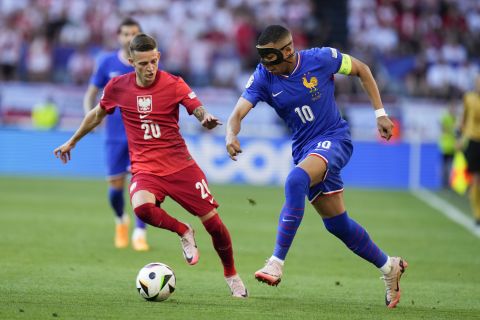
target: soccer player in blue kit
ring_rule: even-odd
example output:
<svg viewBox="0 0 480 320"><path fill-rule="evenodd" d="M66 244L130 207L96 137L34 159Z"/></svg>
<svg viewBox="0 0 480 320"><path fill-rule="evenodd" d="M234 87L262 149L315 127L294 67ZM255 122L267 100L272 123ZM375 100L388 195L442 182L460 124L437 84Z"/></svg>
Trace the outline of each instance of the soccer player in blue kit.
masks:
<svg viewBox="0 0 480 320"><path fill-rule="evenodd" d="M256 280L272 285L278 285L282 277L285 258L303 217L306 196L320 215L327 230L344 242L349 249L362 258L372 263L382 272L386 288L385 300L387 307L394 308L400 300L399 279L407 267L407 262L399 257L389 257L372 241L365 229L347 215L343 198L343 183L340 173L349 160L353 149L347 122L342 119L334 99L334 74L339 73L352 76L358 76L374 108L379 132L384 139L389 140L392 135L393 126L384 109L377 86L368 66L356 59L333 48L315 48L295 52L290 31L279 25L270 25L258 36L257 49L261 59L260 63L246 85L246 89L240 98L228 120L226 138L226 149L234 161L242 151L237 136L240 131L242 120L259 101L267 102L287 124L292 133L292 151L295 167L289 174L285 183L285 202L280 213L276 242L273 254L262 268L255 273Z"/></svg>
<svg viewBox="0 0 480 320"><path fill-rule="evenodd" d="M114 113L106 117L106 127L105 150L107 170L107 178L109 185L108 195L110 204L116 216L115 247L120 248L124 248L128 246L129 240L128 234L129 230L129 217L124 211L125 204L123 192L125 184L125 178L129 171L130 164L128 146L124 125L122 120L120 108L116 108ZM101 55L95 70L91 77L89 86L85 95L83 104L85 113L88 113L96 104L96 99L100 90L103 89L111 78L134 71L134 69L128 61L128 49L131 39L142 31L138 22L130 18L126 18L120 24L118 28L118 41L121 49ZM146 224L136 216L136 227L132 235L132 247L138 251L147 251L149 247L146 240Z"/></svg>

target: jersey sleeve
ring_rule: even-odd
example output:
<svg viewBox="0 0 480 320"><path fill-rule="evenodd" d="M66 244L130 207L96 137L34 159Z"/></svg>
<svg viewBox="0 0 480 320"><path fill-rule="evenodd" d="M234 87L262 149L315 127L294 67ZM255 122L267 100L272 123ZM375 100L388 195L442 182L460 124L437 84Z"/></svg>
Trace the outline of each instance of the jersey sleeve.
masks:
<svg viewBox="0 0 480 320"><path fill-rule="evenodd" d="M186 109L188 113L188 114L192 114L195 109L200 106L202 106L201 102L197 97L195 93L186 83L183 79L184 78L179 77L178 80L176 88L176 93L177 101L179 101Z"/></svg>
<svg viewBox="0 0 480 320"><path fill-rule="evenodd" d="M114 86L113 84L115 80L111 79L107 84L103 90L103 91L101 99L99 103L101 108L105 110L108 114L112 114L114 111L117 104L114 98L115 97L114 90Z"/></svg>
<svg viewBox="0 0 480 320"><path fill-rule="evenodd" d="M260 64L255 71L250 77L245 87L242 97L247 100L255 106L259 101L267 101L268 95L266 89L266 78L261 69Z"/></svg>
<svg viewBox="0 0 480 320"><path fill-rule="evenodd" d="M340 53L337 49L328 47L321 48L315 48L315 56L322 66L324 66L327 73L332 74L339 73L347 75L350 74L352 66L351 59L349 55Z"/></svg>
<svg viewBox="0 0 480 320"><path fill-rule="evenodd" d="M107 64L105 55L103 55L98 58L95 64L94 70L90 78L90 84L95 86L98 88L104 88L108 82L110 78L106 72L106 64Z"/></svg>

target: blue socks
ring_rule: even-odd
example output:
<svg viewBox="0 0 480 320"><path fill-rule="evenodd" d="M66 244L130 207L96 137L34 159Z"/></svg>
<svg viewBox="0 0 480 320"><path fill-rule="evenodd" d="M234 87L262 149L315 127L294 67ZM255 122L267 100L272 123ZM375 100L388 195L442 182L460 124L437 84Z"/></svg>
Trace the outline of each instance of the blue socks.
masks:
<svg viewBox="0 0 480 320"><path fill-rule="evenodd" d="M273 255L281 260L285 260L286 256L295 236L297 230L302 220L304 214L305 200L305 196L308 192L310 183L310 178L306 172L300 167L295 167L289 174L285 183L285 195L286 201L281 212L278 225L276 243Z"/></svg>
<svg viewBox="0 0 480 320"><path fill-rule="evenodd" d="M116 216L120 219L121 219L124 213L124 202L123 189L116 189L109 187L109 200L110 204L113 209ZM141 220L137 217L136 218L136 227L141 229L145 229L146 228L146 224Z"/></svg>
<svg viewBox="0 0 480 320"><path fill-rule="evenodd" d="M323 219L324 224L327 230L344 242L347 247L359 256L375 265L376 267L380 268L387 262L388 256L376 246L376 244L372 241L364 228L348 216L347 211L337 216Z"/></svg>
<svg viewBox="0 0 480 320"><path fill-rule="evenodd" d="M110 204L114 211L116 216L120 219L123 215L124 211L124 204L123 189L118 190L110 187L109 190L109 198Z"/></svg>
<svg viewBox="0 0 480 320"><path fill-rule="evenodd" d="M135 215L136 227L137 228L142 229L146 229L146 225L145 222L144 222L139 218Z"/></svg>
<svg viewBox="0 0 480 320"><path fill-rule="evenodd" d="M307 173L301 167L295 167L288 176L285 185L285 196L286 200L281 212L278 225L276 242L273 256L284 261L295 236L297 230L303 218L305 205L305 197L308 193L310 183L310 179ZM380 268L386 264L388 257L383 251L381 251L371 239L365 229L347 215L347 211L337 216L323 219L324 224L327 230L344 242L349 249L359 256Z"/></svg>

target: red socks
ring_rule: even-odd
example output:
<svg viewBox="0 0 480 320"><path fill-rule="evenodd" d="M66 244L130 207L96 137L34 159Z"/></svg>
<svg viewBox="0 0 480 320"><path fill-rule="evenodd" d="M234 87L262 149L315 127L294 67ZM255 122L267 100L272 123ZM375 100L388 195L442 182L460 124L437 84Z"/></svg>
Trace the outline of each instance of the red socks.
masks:
<svg viewBox="0 0 480 320"><path fill-rule="evenodd" d="M205 228L212 238L213 245L221 260L224 270L224 275L227 277L237 274L234 264L233 252L231 240L229 232L218 215L217 213L215 215L203 223ZM170 216L167 212L151 203L146 203L135 208L134 211L138 218L139 218L147 224L174 232L181 236L188 230L188 226L183 223Z"/></svg>
<svg viewBox="0 0 480 320"><path fill-rule="evenodd" d="M237 273L234 265L233 250L230 235L228 230L223 223L217 213L213 217L203 222L205 228L212 238L213 245L219 256L221 260L222 264L224 268L224 275L227 277L235 275Z"/></svg>
<svg viewBox="0 0 480 320"><path fill-rule="evenodd" d="M139 218L146 223L155 227L169 230L176 233L181 236L188 230L187 226L181 222L170 216L167 212L151 203L146 203L135 208L134 211L138 218Z"/></svg>

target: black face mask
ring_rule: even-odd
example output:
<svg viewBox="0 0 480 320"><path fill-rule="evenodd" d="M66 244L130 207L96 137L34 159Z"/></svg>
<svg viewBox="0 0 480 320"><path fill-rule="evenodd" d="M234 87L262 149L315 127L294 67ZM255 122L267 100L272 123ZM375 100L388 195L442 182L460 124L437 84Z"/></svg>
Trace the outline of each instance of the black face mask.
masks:
<svg viewBox="0 0 480 320"><path fill-rule="evenodd" d="M259 55L261 56L260 62L265 66L270 66L277 65L283 62L285 62L292 63L290 62L285 60L288 59L294 55L294 53L284 58L282 51L288 46L292 44L292 40L290 42L281 48L280 49L274 48L262 48L256 47ZM271 54L275 55L276 59L269 61L265 60L265 58Z"/></svg>

